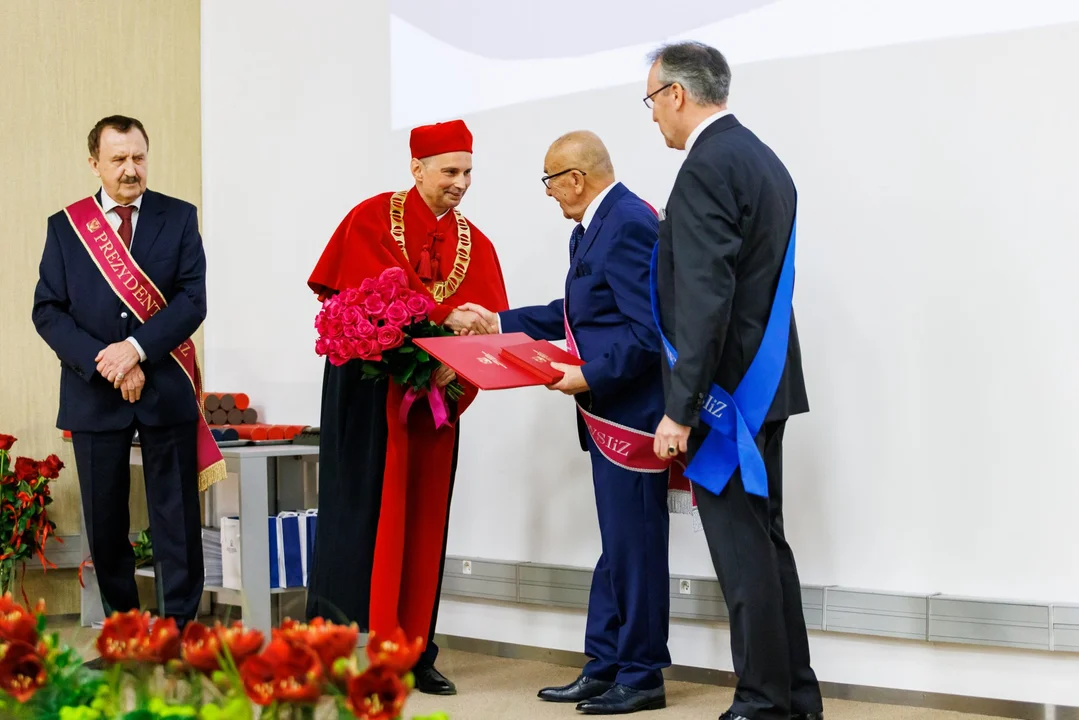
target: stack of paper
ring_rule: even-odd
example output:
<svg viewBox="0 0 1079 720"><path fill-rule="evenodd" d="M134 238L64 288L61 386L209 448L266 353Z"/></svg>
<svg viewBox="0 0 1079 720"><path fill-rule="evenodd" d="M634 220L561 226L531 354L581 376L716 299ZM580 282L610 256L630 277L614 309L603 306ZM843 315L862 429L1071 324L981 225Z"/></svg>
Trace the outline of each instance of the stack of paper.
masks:
<svg viewBox="0 0 1079 720"><path fill-rule="evenodd" d="M202 545L204 561L204 581L206 586L217 587L223 587L222 551L221 532L218 528L204 527L202 531Z"/></svg>

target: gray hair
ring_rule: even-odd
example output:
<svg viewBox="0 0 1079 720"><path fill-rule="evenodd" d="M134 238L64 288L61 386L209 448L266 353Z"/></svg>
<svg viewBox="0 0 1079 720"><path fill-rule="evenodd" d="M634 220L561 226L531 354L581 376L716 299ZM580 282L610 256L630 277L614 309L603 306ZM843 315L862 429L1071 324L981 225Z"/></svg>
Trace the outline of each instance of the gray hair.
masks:
<svg viewBox="0 0 1079 720"><path fill-rule="evenodd" d="M677 83L683 87L689 97L701 105L722 105L728 98L731 79L730 67L720 51L700 42L688 41L664 45L652 52L649 56L650 63L659 63L658 78L662 84Z"/></svg>

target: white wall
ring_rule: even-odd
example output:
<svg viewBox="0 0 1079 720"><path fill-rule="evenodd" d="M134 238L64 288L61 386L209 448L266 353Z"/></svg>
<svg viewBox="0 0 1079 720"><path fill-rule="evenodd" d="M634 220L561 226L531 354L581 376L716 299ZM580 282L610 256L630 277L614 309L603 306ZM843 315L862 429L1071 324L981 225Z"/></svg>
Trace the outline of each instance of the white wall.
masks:
<svg viewBox="0 0 1079 720"><path fill-rule="evenodd" d="M208 300L214 316L206 323L206 373L208 390L247 393L265 421L317 424L322 365L313 353L313 320L319 305L305 283L329 237L347 212L363 198L382 189L389 118L385 107L389 92L389 77L380 68L389 52L384 2L291 2L287 0L217 0L202 3L203 222L208 264Z"/></svg>
<svg viewBox="0 0 1079 720"><path fill-rule="evenodd" d="M813 413L792 421L787 434L787 523L805 583L1079 603L1079 548L1069 528L1079 497L1072 440L1079 429L1072 407L1079 388L1071 369L1079 343L1071 311L1079 299L1073 273L1079 224L1069 205L1079 163L1079 101L1068 89L1079 46L1079 25L735 66L733 108L786 161L800 189L800 255L796 303ZM248 392L270 421L317 424L322 367L313 354L315 302L304 283L324 243L348 208L372 193L407 186L407 131L390 132L387 2L314 1L302 4L214 0L203 7L204 216L212 306L206 334L208 387ZM645 68L638 83L467 116L475 135L475 181L462 209L496 242L513 303L548 301L561 290L568 225L538 183L546 144L564 130L588 126L607 140L621 179L657 206L663 204L681 156L665 149L641 102ZM541 391L515 391L484 396L468 414L450 533L451 554L589 566L600 552L587 461L575 448L571 405ZM1074 656L934 646L822 635L812 638L817 667L823 680L1079 705ZM560 648L581 649L581 615L446 601L439 631ZM730 668L725 631L674 622L671 645L675 663ZM681 517L672 524L672 572L711 575L704 539ZM431 82L461 82L450 65L431 68Z"/></svg>

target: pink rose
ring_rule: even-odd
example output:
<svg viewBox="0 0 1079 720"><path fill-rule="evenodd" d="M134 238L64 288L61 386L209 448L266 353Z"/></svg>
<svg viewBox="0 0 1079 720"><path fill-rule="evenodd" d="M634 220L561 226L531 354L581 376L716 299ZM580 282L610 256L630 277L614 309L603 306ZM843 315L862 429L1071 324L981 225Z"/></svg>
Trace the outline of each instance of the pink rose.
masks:
<svg viewBox="0 0 1079 720"><path fill-rule="evenodd" d="M374 293L367 296L364 301L364 308L370 318L381 318L385 312L386 308L386 304L380 295Z"/></svg>
<svg viewBox="0 0 1079 720"><path fill-rule="evenodd" d="M396 298L401 290L399 286L393 283L382 280L380 280L377 285L377 291L378 293L386 303L390 303Z"/></svg>
<svg viewBox="0 0 1079 720"><path fill-rule="evenodd" d="M330 341L325 338L319 338L315 344L315 351L317 356L326 356L328 353L330 345Z"/></svg>
<svg viewBox="0 0 1079 720"><path fill-rule="evenodd" d="M326 311L329 317L335 319L339 318L342 313L344 307L342 303L336 301L336 296L333 300L329 301L326 307Z"/></svg>
<svg viewBox="0 0 1079 720"><path fill-rule="evenodd" d="M361 310L354 306L347 306L340 317L346 326L355 326L362 318Z"/></svg>
<svg viewBox="0 0 1079 720"><path fill-rule="evenodd" d="M357 305L361 303L364 296L365 295L355 288L350 288L342 293L343 302L347 305Z"/></svg>
<svg viewBox="0 0 1079 720"><path fill-rule="evenodd" d="M314 327L319 334L324 336L328 318L324 312L319 312L315 319Z"/></svg>
<svg viewBox="0 0 1079 720"><path fill-rule="evenodd" d="M347 347L342 347L342 343L347 342L343 340L327 339L324 343L324 347L326 351L326 355L331 364L338 366L344 365L349 359L347 351Z"/></svg>
<svg viewBox="0 0 1079 720"><path fill-rule="evenodd" d="M386 320L394 327L401 328L409 324L411 317L409 309L405 303L398 300L390 304L386 311Z"/></svg>
<svg viewBox="0 0 1079 720"><path fill-rule="evenodd" d="M408 280L406 272L402 268L396 267L392 267L383 271L379 278L380 282L387 282L403 288L408 288Z"/></svg>
<svg viewBox="0 0 1079 720"><path fill-rule="evenodd" d="M367 278L360 284L359 291L364 295L368 295L375 291L377 284L375 278Z"/></svg>
<svg viewBox="0 0 1079 720"><path fill-rule="evenodd" d="M381 356L382 348L378 342L372 339L366 338L355 340L355 352L361 359L373 361L377 361L381 360Z"/></svg>
<svg viewBox="0 0 1079 720"><path fill-rule="evenodd" d="M404 341L404 335L400 328L393 325L386 325L378 329L378 342L384 350L392 350L402 345Z"/></svg>
<svg viewBox="0 0 1079 720"><path fill-rule="evenodd" d="M330 318L327 322L325 336L331 338L339 338L343 336L343 322L338 318Z"/></svg>
<svg viewBox="0 0 1079 720"><path fill-rule="evenodd" d="M422 293L416 292L410 295L406 302L407 309L415 319L419 319L426 318L435 305L429 297Z"/></svg>
<svg viewBox="0 0 1079 720"><path fill-rule="evenodd" d="M377 331L377 327L365 318L361 318L355 327L355 337L362 338L374 338Z"/></svg>

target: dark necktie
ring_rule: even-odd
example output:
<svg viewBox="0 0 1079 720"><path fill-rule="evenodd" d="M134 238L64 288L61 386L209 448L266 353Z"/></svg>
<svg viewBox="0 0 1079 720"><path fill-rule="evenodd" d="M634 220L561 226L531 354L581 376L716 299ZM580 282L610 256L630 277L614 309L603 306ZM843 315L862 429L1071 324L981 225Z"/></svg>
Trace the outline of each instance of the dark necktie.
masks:
<svg viewBox="0 0 1079 720"><path fill-rule="evenodd" d="M113 209L116 214L121 218L121 223L118 229L118 233L123 241L126 248L130 249L133 229L132 222L132 216L136 208L133 206L122 207L118 206Z"/></svg>
<svg viewBox="0 0 1079 720"><path fill-rule="evenodd" d="M574 229L571 235L569 250L570 254L570 258L572 261L579 244L585 233L585 229L582 224L578 224Z"/></svg>

